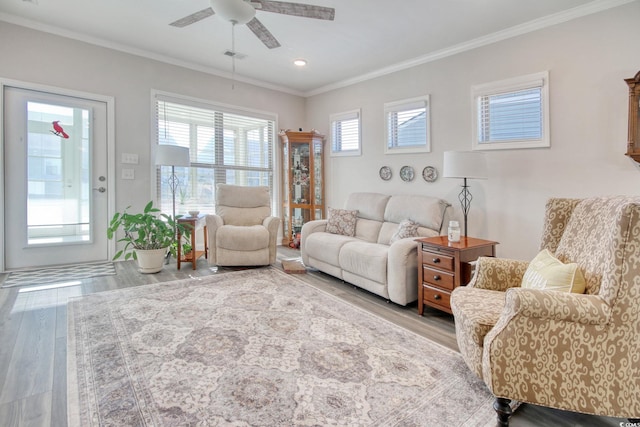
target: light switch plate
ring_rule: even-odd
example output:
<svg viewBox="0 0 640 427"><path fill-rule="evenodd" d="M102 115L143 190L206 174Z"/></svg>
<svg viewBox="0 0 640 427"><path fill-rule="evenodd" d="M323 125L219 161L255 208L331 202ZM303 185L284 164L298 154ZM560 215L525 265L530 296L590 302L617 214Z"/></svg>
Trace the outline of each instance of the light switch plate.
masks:
<svg viewBox="0 0 640 427"><path fill-rule="evenodd" d="M130 153L122 153L121 159L121 163L126 164L138 164L139 162L139 158L138 154Z"/></svg>

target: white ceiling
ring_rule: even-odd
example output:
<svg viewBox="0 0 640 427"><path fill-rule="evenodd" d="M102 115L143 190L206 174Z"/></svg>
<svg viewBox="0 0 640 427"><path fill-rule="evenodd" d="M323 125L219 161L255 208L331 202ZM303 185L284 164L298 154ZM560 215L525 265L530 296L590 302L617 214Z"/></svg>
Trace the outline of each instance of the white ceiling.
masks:
<svg viewBox="0 0 640 427"><path fill-rule="evenodd" d="M325 21L258 11L256 15L283 46L269 51L246 26L236 26L236 52L247 55L246 59L236 60L236 79L301 95L309 95L387 72L435 59L457 52L627 3L632 0L315 0L300 0L299 2L336 8L335 21ZM209 0L0 0L0 19L9 22L224 76L231 75L231 58L222 54L231 48L231 24L216 15L184 28L171 27L169 23L209 6ZM309 62L305 68L294 67L292 60L302 57Z"/></svg>

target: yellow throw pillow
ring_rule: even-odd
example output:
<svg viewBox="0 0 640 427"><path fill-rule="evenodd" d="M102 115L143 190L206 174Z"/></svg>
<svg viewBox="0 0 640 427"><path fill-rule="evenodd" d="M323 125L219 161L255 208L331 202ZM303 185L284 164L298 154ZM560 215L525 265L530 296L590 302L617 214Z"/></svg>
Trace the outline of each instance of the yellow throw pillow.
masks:
<svg viewBox="0 0 640 427"><path fill-rule="evenodd" d="M538 254L530 263L524 275L521 285L522 288L552 290L576 293L584 293L585 287L585 280L577 264L573 263L564 264L552 255L546 248Z"/></svg>

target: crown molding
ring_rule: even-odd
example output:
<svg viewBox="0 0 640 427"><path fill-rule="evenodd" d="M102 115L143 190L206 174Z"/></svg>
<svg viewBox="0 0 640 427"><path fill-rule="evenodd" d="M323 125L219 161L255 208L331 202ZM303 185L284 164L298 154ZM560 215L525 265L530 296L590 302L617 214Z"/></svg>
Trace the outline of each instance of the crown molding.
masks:
<svg viewBox="0 0 640 427"><path fill-rule="evenodd" d="M304 97L309 97L356 84L396 72L408 69L416 66L435 61L498 42L579 18L637 1L638 0L596 0L587 4L511 27L488 35L471 40L443 49L364 74L353 78L347 79L318 88L304 93Z"/></svg>

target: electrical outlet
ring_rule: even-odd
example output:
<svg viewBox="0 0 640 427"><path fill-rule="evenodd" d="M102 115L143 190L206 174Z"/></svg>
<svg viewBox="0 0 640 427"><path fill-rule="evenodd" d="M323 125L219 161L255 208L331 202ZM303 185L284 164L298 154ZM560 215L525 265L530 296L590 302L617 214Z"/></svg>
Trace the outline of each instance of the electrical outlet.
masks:
<svg viewBox="0 0 640 427"><path fill-rule="evenodd" d="M135 174L134 169L122 169L122 171L121 176L123 180L131 180L135 179Z"/></svg>

